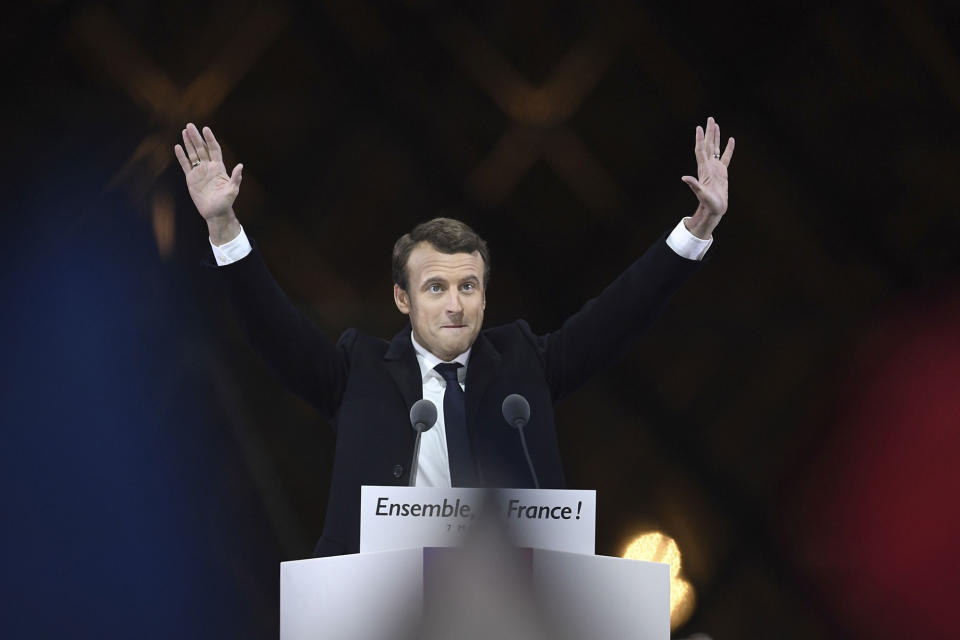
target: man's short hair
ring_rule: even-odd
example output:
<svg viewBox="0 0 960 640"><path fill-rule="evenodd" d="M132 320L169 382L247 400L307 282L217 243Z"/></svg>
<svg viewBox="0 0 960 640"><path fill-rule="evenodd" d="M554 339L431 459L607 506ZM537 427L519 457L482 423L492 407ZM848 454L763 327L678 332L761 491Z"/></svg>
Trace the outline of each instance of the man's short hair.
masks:
<svg viewBox="0 0 960 640"><path fill-rule="evenodd" d="M471 253L478 252L484 263L483 285L485 290L490 276L490 258L486 242L464 222L450 218L438 217L418 225L410 232L398 239L393 248L392 261L392 274L394 282L403 290L408 290L407 262L414 247L421 242L427 242L436 250L444 254Z"/></svg>

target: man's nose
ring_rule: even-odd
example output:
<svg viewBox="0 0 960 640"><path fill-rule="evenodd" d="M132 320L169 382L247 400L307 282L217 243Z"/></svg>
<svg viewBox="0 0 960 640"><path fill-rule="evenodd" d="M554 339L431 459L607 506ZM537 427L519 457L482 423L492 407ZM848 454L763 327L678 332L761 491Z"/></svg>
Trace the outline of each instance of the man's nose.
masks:
<svg viewBox="0 0 960 640"><path fill-rule="evenodd" d="M448 296L447 303L447 312L453 314L462 313L463 307L459 291L455 290L451 290Z"/></svg>

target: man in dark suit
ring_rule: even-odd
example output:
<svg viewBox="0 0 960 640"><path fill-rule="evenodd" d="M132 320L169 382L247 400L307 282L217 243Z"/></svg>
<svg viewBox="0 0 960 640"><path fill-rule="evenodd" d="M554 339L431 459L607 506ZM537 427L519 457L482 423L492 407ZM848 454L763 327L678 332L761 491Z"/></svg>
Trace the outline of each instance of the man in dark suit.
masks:
<svg viewBox="0 0 960 640"><path fill-rule="evenodd" d="M212 250L242 326L254 347L289 387L314 405L334 426L337 443L327 516L316 556L358 552L360 485L406 485L410 479L409 462L415 437L407 416L412 404L420 398L431 399L440 411L436 426L424 434L415 481L417 486L468 486L531 487L534 481L517 434L500 416L504 397L519 392L532 406L526 434L530 457L541 487L565 487L553 415L553 405L585 382L595 372L623 355L687 277L696 271L712 240L712 232L727 208L727 169L735 146L732 137L721 155L719 128L711 117L696 133L697 178L683 177L700 202L694 215L682 221L594 299L553 332L537 336L524 321L482 330L490 261L485 242L464 223L442 217L422 224L398 240L393 254L394 304L411 322L389 342L350 329L334 345L296 309L273 280L260 255L246 237L232 208L242 177L242 164L227 176L214 132L188 124L174 152L185 174L191 197L208 225Z"/></svg>

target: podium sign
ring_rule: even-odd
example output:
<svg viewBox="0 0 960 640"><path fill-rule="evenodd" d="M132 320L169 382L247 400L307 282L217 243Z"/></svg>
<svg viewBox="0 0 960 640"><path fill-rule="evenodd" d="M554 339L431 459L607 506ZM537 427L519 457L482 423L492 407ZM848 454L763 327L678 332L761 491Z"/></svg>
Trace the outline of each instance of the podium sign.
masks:
<svg viewBox="0 0 960 640"><path fill-rule="evenodd" d="M481 515L499 518L514 545L518 546L593 555L595 550L596 491L590 490L523 489L483 489L380 486L362 486L361 491L360 553L426 547L454 547L463 544L475 519Z"/></svg>

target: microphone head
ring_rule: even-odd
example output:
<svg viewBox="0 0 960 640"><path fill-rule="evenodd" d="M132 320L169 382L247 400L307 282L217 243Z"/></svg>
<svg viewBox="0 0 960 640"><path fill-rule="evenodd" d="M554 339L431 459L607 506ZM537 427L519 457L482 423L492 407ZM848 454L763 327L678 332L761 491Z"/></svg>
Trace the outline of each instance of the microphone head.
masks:
<svg viewBox="0 0 960 640"><path fill-rule="evenodd" d="M437 421L438 413L437 408L434 403L427 399L420 399L412 405L410 412L410 418L411 424L414 430L419 433L427 431L433 427Z"/></svg>
<svg viewBox="0 0 960 640"><path fill-rule="evenodd" d="M519 429L524 427L528 422L530 414L530 407L529 403L525 397L519 394L511 394L504 399L502 406L502 413L507 423L514 427Z"/></svg>

